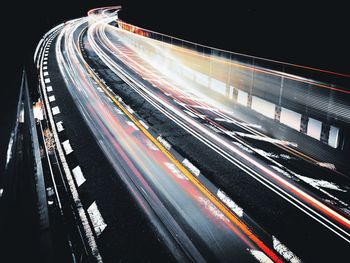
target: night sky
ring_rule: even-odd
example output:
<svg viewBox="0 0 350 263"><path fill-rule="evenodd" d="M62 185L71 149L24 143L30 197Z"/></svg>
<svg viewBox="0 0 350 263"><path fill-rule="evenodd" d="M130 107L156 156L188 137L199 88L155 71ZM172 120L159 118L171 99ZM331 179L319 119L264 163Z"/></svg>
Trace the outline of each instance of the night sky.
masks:
<svg viewBox="0 0 350 263"><path fill-rule="evenodd" d="M280 1L278 5L263 1L230 1L214 0L210 6L202 1L156 1L152 0L146 1L129 0L119 1L90 1L86 0L56 1L27 1L23 4L19 1L10 0L1 6L2 14L6 13L10 18L1 15L1 44L2 58L0 124L0 174L4 165L6 149L15 114L15 109L22 68L31 60L35 48L42 35L52 27L64 20L84 16L88 10L94 7L121 4L123 9L120 15L123 20L139 26L200 43L237 52L336 71L350 74L350 59L349 18L345 4L340 5L333 1L323 5L320 0L317 4L299 4L295 1Z"/></svg>

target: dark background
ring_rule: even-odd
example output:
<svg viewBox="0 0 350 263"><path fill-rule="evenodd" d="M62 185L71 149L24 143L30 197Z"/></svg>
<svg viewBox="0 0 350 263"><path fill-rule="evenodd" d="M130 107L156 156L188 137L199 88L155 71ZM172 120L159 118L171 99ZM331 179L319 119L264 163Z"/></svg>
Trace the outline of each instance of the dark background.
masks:
<svg viewBox="0 0 350 263"><path fill-rule="evenodd" d="M51 1L26 1L22 3L12 0L1 4L1 39L0 134L0 175L3 171L8 141L14 122L16 104L20 82L21 71L32 59L36 45L44 33L56 24L69 19L84 16L90 8L101 6L122 4L123 9L120 15L123 20L139 26L200 43L237 52L346 73L350 73L350 60L349 16L345 4L340 4L335 1L331 1L326 4L319 3L298 3L294 1L280 1L276 4L265 1L229 1L215 0L208 4L203 1L180 0L176 1L138 1L134 0L114 1L63 0Z"/></svg>

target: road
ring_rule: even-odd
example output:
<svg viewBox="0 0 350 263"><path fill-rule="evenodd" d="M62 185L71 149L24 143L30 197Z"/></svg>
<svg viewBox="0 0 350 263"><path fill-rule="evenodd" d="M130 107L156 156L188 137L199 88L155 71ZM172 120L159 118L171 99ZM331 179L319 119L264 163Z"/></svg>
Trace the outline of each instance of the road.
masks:
<svg viewBox="0 0 350 263"><path fill-rule="evenodd" d="M273 138L266 134L258 123L238 105L234 111L212 93L200 89L197 84L186 77L189 68L185 61L197 64L203 82L207 82L203 73L207 67L196 60L196 53L185 48L166 44L116 27L118 8L102 8L89 11L87 17L66 22L55 39L54 52L61 77L80 114L115 173L122 181L155 230L176 261L194 261L287 262L343 260L347 257L350 242L349 197L350 182L346 172L323 166L324 162L304 152L292 141ZM227 63L226 59L219 60L213 71L217 79L226 70L221 64ZM285 133L293 133L290 128L277 127ZM241 74L251 74L244 69ZM151 50L162 50L152 54ZM342 116L347 119L346 110ZM264 72L273 72L264 68Z"/></svg>

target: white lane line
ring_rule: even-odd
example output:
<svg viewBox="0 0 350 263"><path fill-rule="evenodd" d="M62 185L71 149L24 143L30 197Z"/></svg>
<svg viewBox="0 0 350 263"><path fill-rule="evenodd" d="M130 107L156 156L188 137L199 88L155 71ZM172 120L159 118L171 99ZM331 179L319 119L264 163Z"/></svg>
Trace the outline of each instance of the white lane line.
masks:
<svg viewBox="0 0 350 263"><path fill-rule="evenodd" d="M236 123L233 121L228 119L222 118L215 118L216 121L230 123Z"/></svg>
<svg viewBox="0 0 350 263"><path fill-rule="evenodd" d="M52 86L48 86L46 87L47 91L48 92L54 91L53 90Z"/></svg>
<svg viewBox="0 0 350 263"><path fill-rule="evenodd" d="M254 128L257 129L262 129L262 126L257 124L249 123L241 123L241 125L248 127Z"/></svg>
<svg viewBox="0 0 350 263"><path fill-rule="evenodd" d="M216 133L221 133L223 132L214 126L210 124L205 123L204 125L212 130Z"/></svg>
<svg viewBox="0 0 350 263"><path fill-rule="evenodd" d="M160 136L158 136L157 139L167 150L170 150L171 149L171 145L163 138Z"/></svg>
<svg viewBox="0 0 350 263"><path fill-rule="evenodd" d="M107 225L104 221L104 220L97 206L96 201L94 201L87 210L94 228L97 237L103 232Z"/></svg>
<svg viewBox="0 0 350 263"><path fill-rule="evenodd" d="M280 140L268 137L253 135L254 134L250 134L239 132L234 132L234 134L236 134L240 136L241 137L245 137L253 139L262 141L269 142L273 144L287 145L288 146L298 147L298 145L296 143L283 140Z"/></svg>
<svg viewBox="0 0 350 263"><path fill-rule="evenodd" d="M188 105L184 103L175 99L172 100L181 106L184 107L185 107Z"/></svg>
<svg viewBox="0 0 350 263"><path fill-rule="evenodd" d="M178 178L184 180L188 180L186 181L190 180L175 166L175 164L167 162L164 163L167 168Z"/></svg>
<svg viewBox="0 0 350 263"><path fill-rule="evenodd" d="M291 179L293 179L293 177L286 171L275 165L270 165L270 167L282 174L287 177Z"/></svg>
<svg viewBox="0 0 350 263"><path fill-rule="evenodd" d="M60 121L56 123L57 128L58 132L60 132L64 130L63 123L64 122Z"/></svg>
<svg viewBox="0 0 350 263"><path fill-rule="evenodd" d="M198 118L196 115L191 112L187 110L184 110L184 112L185 112L192 117L197 118Z"/></svg>
<svg viewBox="0 0 350 263"><path fill-rule="evenodd" d="M273 240L273 246L276 251L281 255L282 255L284 259L291 263L299 263L302 261L292 252L283 244L279 241L276 237L272 236Z"/></svg>
<svg viewBox="0 0 350 263"><path fill-rule="evenodd" d="M50 96L49 97L49 101L52 102L56 100L54 95Z"/></svg>
<svg viewBox="0 0 350 263"><path fill-rule="evenodd" d="M260 155L265 157L266 158L270 158L279 159L280 157L279 155L271 152L267 152L261 149L256 148L252 148L253 150L254 151Z"/></svg>
<svg viewBox="0 0 350 263"><path fill-rule="evenodd" d="M52 108L52 114L55 115L59 114L60 112L59 108L60 107L56 106Z"/></svg>
<svg viewBox="0 0 350 263"><path fill-rule="evenodd" d="M45 61L44 60L43 65L47 65L47 61Z"/></svg>
<svg viewBox="0 0 350 263"><path fill-rule="evenodd" d="M1 188L0 191L0 199L2 197L3 193L3 188Z"/></svg>
<svg viewBox="0 0 350 263"><path fill-rule="evenodd" d="M237 146L241 149L249 153L253 153L253 151L249 148L239 142L233 141L232 143Z"/></svg>
<svg viewBox="0 0 350 263"><path fill-rule="evenodd" d="M140 120L138 121L143 125L141 126L145 126L143 127L148 130L149 128L149 127L144 121Z"/></svg>
<svg viewBox="0 0 350 263"><path fill-rule="evenodd" d="M219 219L225 222L230 222L230 221L220 209L213 203L207 198L206 197L198 196L198 200L202 206L208 210L212 215L218 219Z"/></svg>
<svg viewBox="0 0 350 263"><path fill-rule="evenodd" d="M44 81L46 85L47 84L51 82L50 78L46 78Z"/></svg>
<svg viewBox="0 0 350 263"><path fill-rule="evenodd" d="M273 263L273 262L266 254L261 251L253 249L247 249L250 253L258 262L263 263Z"/></svg>
<svg viewBox="0 0 350 263"><path fill-rule="evenodd" d="M159 151L159 149L151 140L147 139L146 140L146 144L148 148L154 151Z"/></svg>
<svg viewBox="0 0 350 263"><path fill-rule="evenodd" d="M48 76L49 74L46 70L43 74L44 76Z"/></svg>
<svg viewBox="0 0 350 263"><path fill-rule="evenodd" d="M79 187L86 181L85 177L84 177L80 167L78 166L76 166L72 171L73 174L78 187Z"/></svg>
<svg viewBox="0 0 350 263"><path fill-rule="evenodd" d="M304 176L302 176L296 173L293 174L303 181L309 184L315 188L320 190L320 188L325 188L329 189L343 192L347 192L348 191L341 188L341 187L336 184L335 183L320 179L315 179Z"/></svg>
<svg viewBox="0 0 350 263"><path fill-rule="evenodd" d="M134 122L128 121L127 120L127 124L135 130L139 130L139 129L135 124Z"/></svg>
<svg viewBox="0 0 350 263"><path fill-rule="evenodd" d="M73 150L70 144L69 140L67 140L62 143L64 149L66 153L66 155L71 154L69 153L73 152Z"/></svg>
<svg viewBox="0 0 350 263"><path fill-rule="evenodd" d="M44 61L47 61L49 59L46 57L45 56Z"/></svg>
<svg viewBox="0 0 350 263"><path fill-rule="evenodd" d="M118 114L123 115L124 113L117 107L112 108L114 109L114 112L115 110Z"/></svg>
<svg viewBox="0 0 350 263"><path fill-rule="evenodd" d="M131 107L127 105L125 108L132 114L134 113L134 110L130 108Z"/></svg>
<svg viewBox="0 0 350 263"><path fill-rule="evenodd" d="M269 166L271 167L287 177L294 180L301 180L315 188L333 199L332 202L335 200L345 207L348 207L349 205L332 194L322 188L326 188L343 192L347 192L347 190L343 189L335 183L323 180L310 178L302 176L294 172L290 171L288 172L284 170L277 166L271 165ZM345 211L348 215L348 212L342 208L339 208Z"/></svg>
<svg viewBox="0 0 350 263"><path fill-rule="evenodd" d="M187 159L185 158L182 163L184 166L188 168L191 173L198 177L200 174L200 170L195 166Z"/></svg>
<svg viewBox="0 0 350 263"><path fill-rule="evenodd" d="M243 215L243 209L240 207L221 190L219 189L217 193L217 195L221 201L231 209L234 213L240 217L244 216Z"/></svg>
<svg viewBox="0 0 350 263"><path fill-rule="evenodd" d="M45 66L44 65L43 70L47 70L47 66Z"/></svg>

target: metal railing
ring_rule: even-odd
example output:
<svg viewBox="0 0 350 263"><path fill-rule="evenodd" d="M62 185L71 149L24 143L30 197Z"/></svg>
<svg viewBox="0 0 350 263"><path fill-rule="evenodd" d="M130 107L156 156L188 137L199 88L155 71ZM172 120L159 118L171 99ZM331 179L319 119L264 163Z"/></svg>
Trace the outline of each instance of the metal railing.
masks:
<svg viewBox="0 0 350 263"><path fill-rule="evenodd" d="M340 129L347 129L350 124L350 76L348 75L251 56L210 47L188 41L142 28L117 20L123 40L151 61L159 61L170 70L197 85L201 86L202 91L209 90L214 91L225 98L257 111L265 116L321 141L336 149L340 143Z"/></svg>

